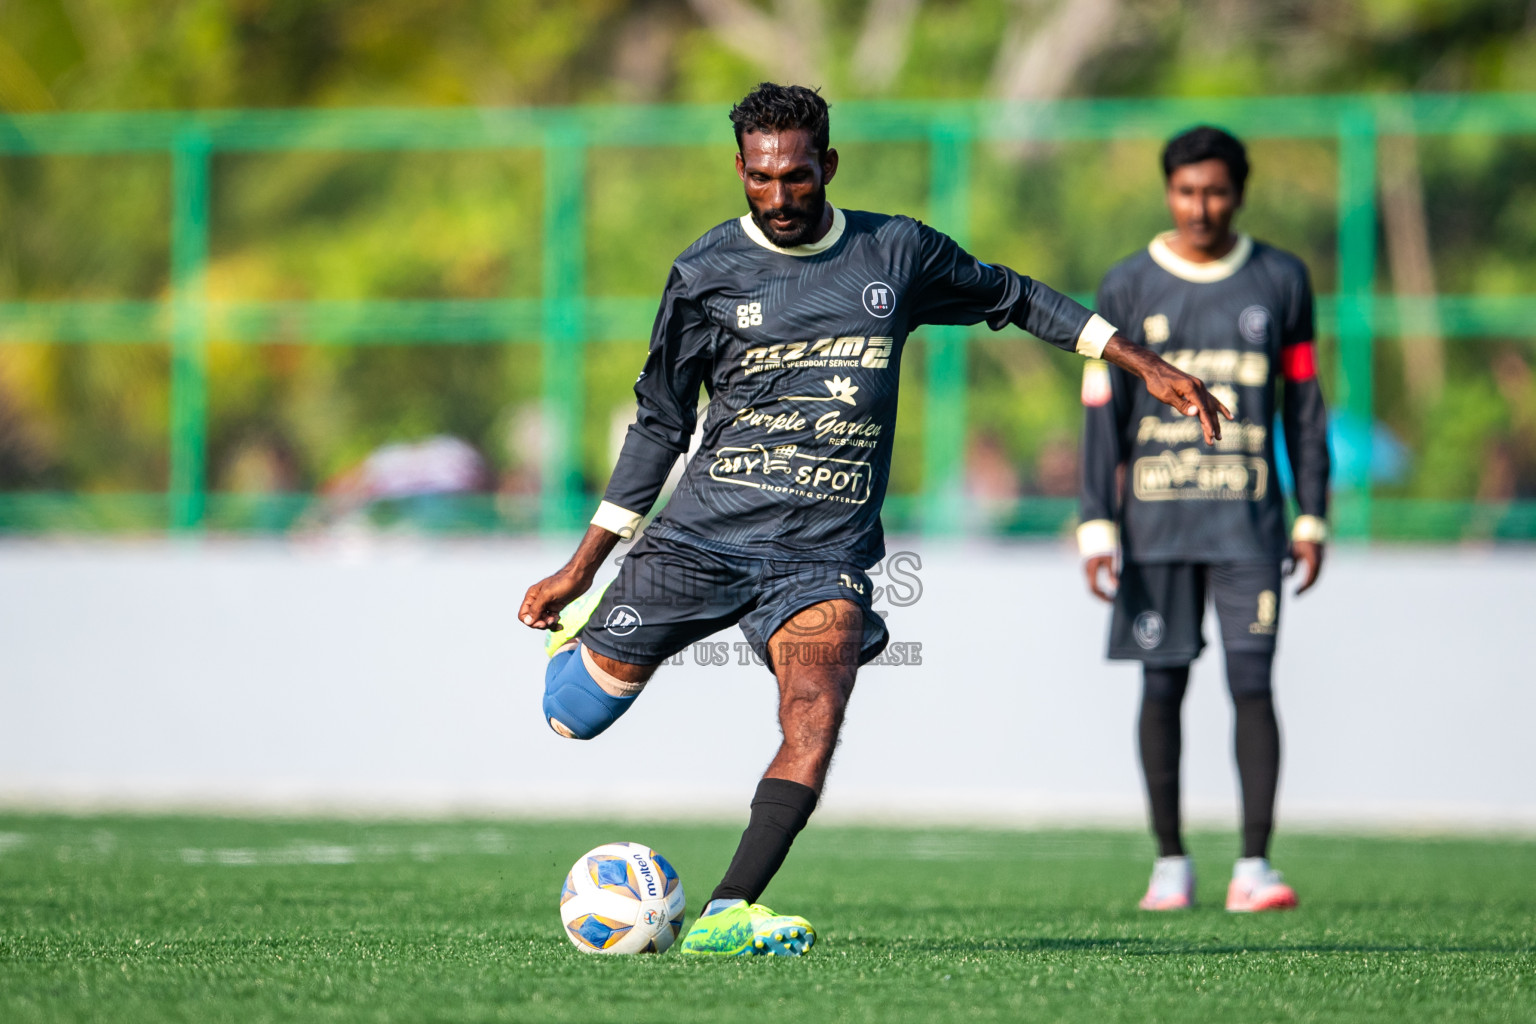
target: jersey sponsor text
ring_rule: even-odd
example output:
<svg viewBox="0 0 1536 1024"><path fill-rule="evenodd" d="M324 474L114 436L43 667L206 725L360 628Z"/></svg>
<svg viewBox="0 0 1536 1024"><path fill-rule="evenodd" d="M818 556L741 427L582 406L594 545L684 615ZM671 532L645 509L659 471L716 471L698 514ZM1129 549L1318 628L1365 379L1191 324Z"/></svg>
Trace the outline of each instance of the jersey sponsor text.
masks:
<svg viewBox="0 0 1536 1024"><path fill-rule="evenodd" d="M1193 449L1183 449L1177 452L1166 451L1158 455L1137 459L1132 466L1133 495L1143 501L1198 500L1262 500L1267 493L1268 465L1262 457L1234 455L1208 455Z"/></svg>

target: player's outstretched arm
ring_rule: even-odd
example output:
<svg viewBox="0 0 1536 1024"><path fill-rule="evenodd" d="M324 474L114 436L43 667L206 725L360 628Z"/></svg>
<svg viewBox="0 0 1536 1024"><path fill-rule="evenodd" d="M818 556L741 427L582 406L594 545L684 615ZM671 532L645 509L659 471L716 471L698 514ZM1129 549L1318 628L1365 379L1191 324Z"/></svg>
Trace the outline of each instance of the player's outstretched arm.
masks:
<svg viewBox="0 0 1536 1024"><path fill-rule="evenodd" d="M1206 444L1221 438L1219 414L1230 420L1234 419L1231 411L1214 398L1199 379L1177 369L1149 349L1136 345L1116 333L1104 347L1102 358L1141 378L1152 396L1187 415L1199 417Z"/></svg>
<svg viewBox="0 0 1536 1024"><path fill-rule="evenodd" d="M619 541L620 536L597 525L591 525L570 560L558 572L528 588L518 617L525 625L535 629L559 629L559 613L570 602L583 594L591 587L597 571Z"/></svg>

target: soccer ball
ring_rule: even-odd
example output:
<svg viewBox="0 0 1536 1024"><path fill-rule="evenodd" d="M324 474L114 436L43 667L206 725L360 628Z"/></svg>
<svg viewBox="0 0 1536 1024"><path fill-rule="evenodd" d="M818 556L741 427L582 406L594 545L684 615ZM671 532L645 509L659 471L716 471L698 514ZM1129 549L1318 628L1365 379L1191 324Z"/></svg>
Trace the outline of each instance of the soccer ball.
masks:
<svg viewBox="0 0 1536 1024"><path fill-rule="evenodd" d="M681 930L686 903L679 876L666 859L643 844L620 842L601 845L579 858L566 877L560 896L561 919L568 937L578 949L592 954L662 953L672 945Z"/></svg>

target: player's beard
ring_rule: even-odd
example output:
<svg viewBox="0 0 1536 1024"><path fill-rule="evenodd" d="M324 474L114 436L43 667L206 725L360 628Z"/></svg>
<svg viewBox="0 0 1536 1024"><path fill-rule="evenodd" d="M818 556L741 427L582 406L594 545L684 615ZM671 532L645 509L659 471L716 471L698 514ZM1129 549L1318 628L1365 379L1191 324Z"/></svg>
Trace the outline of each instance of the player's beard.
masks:
<svg viewBox="0 0 1536 1024"><path fill-rule="evenodd" d="M805 203L796 205L787 204L779 207L760 209L749 202L749 209L752 219L770 242L781 248L791 248L809 243L821 223L826 206L825 185L818 187ZM787 217L793 222L788 230L781 230L772 226L772 219Z"/></svg>

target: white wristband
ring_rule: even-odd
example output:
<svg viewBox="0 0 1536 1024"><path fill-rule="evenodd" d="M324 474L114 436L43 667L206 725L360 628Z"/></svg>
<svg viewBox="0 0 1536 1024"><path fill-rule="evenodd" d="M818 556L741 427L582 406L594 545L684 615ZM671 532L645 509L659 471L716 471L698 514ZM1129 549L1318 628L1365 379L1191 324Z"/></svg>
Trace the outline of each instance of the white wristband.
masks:
<svg viewBox="0 0 1536 1024"><path fill-rule="evenodd" d="M624 540L631 540L643 517L607 501L602 501L590 523L617 535Z"/></svg>
<svg viewBox="0 0 1536 1024"><path fill-rule="evenodd" d="M1116 328L1095 313L1084 326L1077 339L1075 349L1076 353L1095 359L1101 358L1103 351L1111 337L1118 333Z"/></svg>
<svg viewBox="0 0 1536 1024"><path fill-rule="evenodd" d="M1119 548L1118 527L1114 521L1106 519L1099 519L1082 523L1077 529L1076 534L1081 557L1088 558L1103 555L1114 555Z"/></svg>
<svg viewBox="0 0 1536 1024"><path fill-rule="evenodd" d="M1329 534L1328 524L1323 518L1309 515L1300 515L1294 522L1292 532L1292 541L1323 543L1327 541Z"/></svg>

